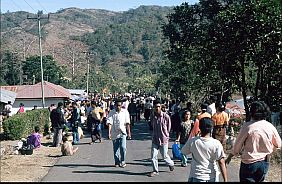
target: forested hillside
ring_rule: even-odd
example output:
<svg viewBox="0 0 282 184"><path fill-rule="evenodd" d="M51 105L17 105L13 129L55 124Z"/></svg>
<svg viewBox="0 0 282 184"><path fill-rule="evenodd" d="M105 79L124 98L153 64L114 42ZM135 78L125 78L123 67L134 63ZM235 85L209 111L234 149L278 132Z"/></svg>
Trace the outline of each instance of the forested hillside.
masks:
<svg viewBox="0 0 282 184"><path fill-rule="evenodd" d="M50 55L57 65L61 67L60 73L64 74L60 80L48 77L48 81L58 83L69 88L86 88L86 82L87 64L88 58L90 65L90 83L89 87L90 91L98 91L110 88L117 91L124 90L123 88L137 90L136 87L142 85L149 90L154 88L153 80L154 74L158 72L158 66L161 62L163 58L163 47L166 45L163 39L162 32L162 25L167 23L167 15L172 11L172 7L146 6L141 6L138 8L123 12L115 12L104 10L70 8L62 9L50 15L49 19L42 19L41 24L43 55ZM39 55L38 32L37 21L26 17L37 17L37 15L25 12L15 12L13 13L4 13L1 17L1 52L3 66L2 71L1 83L10 85L36 82L40 82L40 72L32 73L30 69L25 62L29 57ZM11 75L13 80L8 79ZM44 75L46 81L48 76ZM50 73L49 76L56 76ZM48 17L43 14L42 17Z"/></svg>

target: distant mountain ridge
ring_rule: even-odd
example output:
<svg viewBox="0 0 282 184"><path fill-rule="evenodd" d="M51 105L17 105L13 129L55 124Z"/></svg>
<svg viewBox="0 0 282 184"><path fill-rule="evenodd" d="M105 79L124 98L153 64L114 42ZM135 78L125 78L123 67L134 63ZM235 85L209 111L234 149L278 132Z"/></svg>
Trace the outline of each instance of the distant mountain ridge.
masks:
<svg viewBox="0 0 282 184"><path fill-rule="evenodd" d="M95 53L95 57L90 59L91 67L95 67L98 69L103 66L107 66L121 73L125 76L129 74L128 67L133 63L137 63L137 65L151 72L156 71L159 63L163 57L163 49L166 43L162 35L162 25L167 22L167 15L173 10L172 7L150 6L142 6L123 12L116 12L98 9L90 9L68 8L59 10L55 13L51 13L49 20L45 19L41 20L43 41L42 39L43 55L52 55L59 64L66 67L68 73L66 77L70 77L73 66L75 71L86 71L86 59L85 52L88 51ZM20 11L19 12L7 13L2 14L1 19L1 43L2 50L9 50L16 53L23 59L31 55L39 55L38 42L38 32L37 21L33 19L27 19L27 16L34 17L38 15ZM48 16L44 14L43 17Z"/></svg>

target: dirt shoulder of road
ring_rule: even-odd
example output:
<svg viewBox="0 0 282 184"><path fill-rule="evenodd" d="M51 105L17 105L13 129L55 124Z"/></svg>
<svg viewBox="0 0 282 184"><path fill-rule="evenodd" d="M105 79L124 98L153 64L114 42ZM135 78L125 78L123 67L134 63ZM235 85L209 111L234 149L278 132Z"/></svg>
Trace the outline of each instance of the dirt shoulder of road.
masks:
<svg viewBox="0 0 282 184"><path fill-rule="evenodd" d="M1 164L0 170L1 176L0 181L3 182L17 181L20 182L37 182L41 180L48 172L50 168L54 165L61 156L61 152L60 147L49 147L51 144L51 139L48 139L44 136L41 141L42 141L42 146L39 148L34 150L32 155L5 155L1 156L0 164ZM1 149L8 145L16 146L18 141L1 141Z"/></svg>
<svg viewBox="0 0 282 184"><path fill-rule="evenodd" d="M0 170L1 175L0 182L9 182L13 181L24 182L39 182L47 174L49 170L57 161L61 156L60 147L50 147L52 139L47 139L45 136L42 140L43 146L38 149L36 149L32 155L6 155L2 156L0 161L1 165ZM281 177L282 170L281 162L275 162L276 157L271 163L266 181L271 182L282 182L282 175ZM0 145L3 147L6 145L16 145L18 141L2 141ZM240 163L240 157L233 157L231 162L237 166L239 171ZM281 159L281 150L274 152L274 155L280 155L278 159Z"/></svg>

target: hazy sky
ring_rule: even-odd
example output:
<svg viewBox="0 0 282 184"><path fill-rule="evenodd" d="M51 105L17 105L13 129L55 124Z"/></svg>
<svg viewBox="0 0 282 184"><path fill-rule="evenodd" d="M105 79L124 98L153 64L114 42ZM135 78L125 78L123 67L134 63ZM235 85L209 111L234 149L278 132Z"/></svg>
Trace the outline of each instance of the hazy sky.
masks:
<svg viewBox="0 0 282 184"><path fill-rule="evenodd" d="M103 9L115 11L126 11L132 8L134 9L142 5L149 5L170 6L174 6L181 5L181 3L186 2L190 4L194 4L198 2L198 0L141 0L1 0L1 13L5 13L9 10L10 12L21 11L26 11L32 13L36 13L40 10L43 10L43 13L53 13L57 11L62 8L76 7L83 9Z"/></svg>

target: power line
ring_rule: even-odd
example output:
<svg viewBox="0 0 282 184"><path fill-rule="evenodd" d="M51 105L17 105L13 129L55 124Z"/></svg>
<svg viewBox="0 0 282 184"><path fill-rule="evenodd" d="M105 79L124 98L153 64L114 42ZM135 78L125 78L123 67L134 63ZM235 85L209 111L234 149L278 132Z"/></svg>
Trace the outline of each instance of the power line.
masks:
<svg viewBox="0 0 282 184"><path fill-rule="evenodd" d="M26 0L24 0L26 3L27 4L34 10L35 13L36 11L29 3L28 4Z"/></svg>
<svg viewBox="0 0 282 184"><path fill-rule="evenodd" d="M43 11L44 9L47 14L48 12L42 5L38 0L36 0L37 2L41 7L42 9L43 7Z"/></svg>

